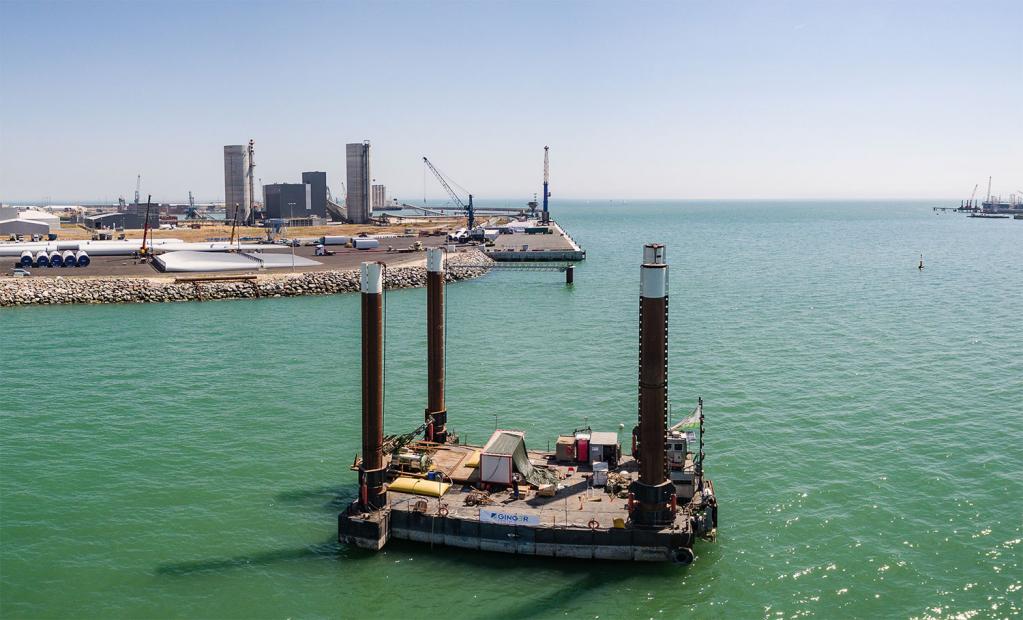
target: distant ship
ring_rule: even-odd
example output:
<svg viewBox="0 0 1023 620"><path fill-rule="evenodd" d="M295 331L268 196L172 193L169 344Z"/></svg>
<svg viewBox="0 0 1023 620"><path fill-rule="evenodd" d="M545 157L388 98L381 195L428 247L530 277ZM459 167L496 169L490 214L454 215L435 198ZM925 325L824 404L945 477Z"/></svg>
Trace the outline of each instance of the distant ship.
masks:
<svg viewBox="0 0 1023 620"><path fill-rule="evenodd" d="M991 177L989 177L987 196L985 200L981 203L981 210L985 213L1023 213L1023 191L1016 193L1009 193L1009 201L1002 200L1000 196L993 196L991 193Z"/></svg>
<svg viewBox="0 0 1023 620"><path fill-rule="evenodd" d="M999 212L1004 211L1023 210L1023 203L1017 200L1007 201L997 201L992 200L982 202L981 206L984 211ZM1010 197L1014 198L1015 194Z"/></svg>

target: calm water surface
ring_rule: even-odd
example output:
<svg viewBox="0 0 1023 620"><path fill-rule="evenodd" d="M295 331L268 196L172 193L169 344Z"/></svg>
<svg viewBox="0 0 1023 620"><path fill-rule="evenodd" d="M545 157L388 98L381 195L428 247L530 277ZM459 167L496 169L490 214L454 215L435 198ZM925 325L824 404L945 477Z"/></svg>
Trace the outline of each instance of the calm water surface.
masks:
<svg viewBox="0 0 1023 620"><path fill-rule="evenodd" d="M678 411L706 399L708 466L722 505L718 542L700 544L692 567L540 560L393 543L372 555L336 545L336 512L355 495L355 475L347 469L360 445L358 300L357 296L149 305L0 309L0 613L6 617L442 617L462 618L527 617L1014 617L1023 613L1023 222L934 215L928 203L594 203L557 204L556 216L589 251L570 289L557 273L499 273L448 288L450 424L471 441L483 441L495 425L525 429L534 448L585 422L610 431L635 420L638 269L643 241L665 241L671 266L670 393ZM425 294L417 289L387 294L387 431L406 431L420 422L425 401ZM915 269L921 251L928 267Z"/></svg>

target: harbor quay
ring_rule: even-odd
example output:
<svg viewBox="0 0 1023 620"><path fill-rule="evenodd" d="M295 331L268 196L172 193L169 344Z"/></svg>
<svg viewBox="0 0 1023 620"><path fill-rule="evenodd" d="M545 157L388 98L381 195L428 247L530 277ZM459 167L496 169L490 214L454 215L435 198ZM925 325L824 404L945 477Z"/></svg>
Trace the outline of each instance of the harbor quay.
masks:
<svg viewBox="0 0 1023 620"><path fill-rule="evenodd" d="M233 272L210 274L160 274L151 270L138 273L112 273L82 277L52 277L0 278L0 307L36 305L167 302L319 295L354 292L359 290L358 259L372 259L385 264L385 286L389 289L414 288L426 285L425 257L423 253L389 253L383 251L370 254L361 251L355 259L340 259L321 268L292 272ZM479 277L487 273L493 262L475 248L452 252L447 260L455 267L446 275L449 282Z"/></svg>

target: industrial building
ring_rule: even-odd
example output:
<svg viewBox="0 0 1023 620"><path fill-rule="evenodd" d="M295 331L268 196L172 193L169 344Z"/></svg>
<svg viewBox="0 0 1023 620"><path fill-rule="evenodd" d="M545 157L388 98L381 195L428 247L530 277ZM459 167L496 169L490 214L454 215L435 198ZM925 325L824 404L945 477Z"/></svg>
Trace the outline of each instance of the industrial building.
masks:
<svg viewBox="0 0 1023 620"><path fill-rule="evenodd" d="M264 202L267 218L278 219L306 218L311 215L312 193L312 185L304 183L299 184L289 183L277 183L263 186Z"/></svg>
<svg viewBox="0 0 1023 620"><path fill-rule="evenodd" d="M372 199L371 203L373 209L382 209L387 207L386 200L387 202L386 193L386 186L381 184L372 184Z"/></svg>
<svg viewBox="0 0 1023 620"><path fill-rule="evenodd" d="M60 220L59 216L49 211L44 211L32 208L23 209L19 209L15 207L4 207L0 209L0 220L14 219L27 220L44 223L48 225L53 231L61 228Z"/></svg>
<svg viewBox="0 0 1023 620"><path fill-rule="evenodd" d="M141 229L145 227L146 221L146 217L145 213L140 214L127 212L121 213L105 213L84 217L84 225L88 228L96 230L103 229ZM159 220L158 209L154 208L149 215L149 224L150 228L159 228Z"/></svg>
<svg viewBox="0 0 1023 620"><path fill-rule="evenodd" d="M252 196L252 183L253 165L251 160L252 142L247 145L232 145L224 146L224 167L226 216L228 220L236 219L240 222L248 222L251 218Z"/></svg>
<svg viewBox="0 0 1023 620"><path fill-rule="evenodd" d="M347 196L346 205L349 219L352 223L361 224L368 223L372 215L370 161L370 142L366 140L361 143L350 143L346 145Z"/></svg>
<svg viewBox="0 0 1023 620"><path fill-rule="evenodd" d="M50 225L45 222L19 218L0 219L0 235L7 237L11 235L21 235L25 236L34 235L48 235L50 231Z"/></svg>
<svg viewBox="0 0 1023 620"><path fill-rule="evenodd" d="M326 207L327 195L327 189L326 172L318 171L302 172L302 183L310 186L309 196L312 201L307 203L307 214L314 215L325 218L327 217Z"/></svg>
<svg viewBox="0 0 1023 620"><path fill-rule="evenodd" d="M128 226L128 228L144 228L148 216L150 228L158 228L160 224L160 215L164 211L159 203L146 203L136 204L132 203L125 206L123 213L133 217L127 220L133 224L137 222L138 226ZM170 205L164 205L166 208Z"/></svg>

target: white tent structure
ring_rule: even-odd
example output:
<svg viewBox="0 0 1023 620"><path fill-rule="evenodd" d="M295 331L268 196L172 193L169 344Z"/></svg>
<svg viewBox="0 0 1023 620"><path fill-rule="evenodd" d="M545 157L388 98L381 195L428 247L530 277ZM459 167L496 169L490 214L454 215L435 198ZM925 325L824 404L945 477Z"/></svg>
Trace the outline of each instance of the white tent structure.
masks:
<svg viewBox="0 0 1023 620"><path fill-rule="evenodd" d="M286 254L248 252L234 253L209 252L184 250L169 252L155 256L153 260L160 270L166 272L205 272L228 271L247 271L274 268L306 267L321 265L322 263L303 257Z"/></svg>

